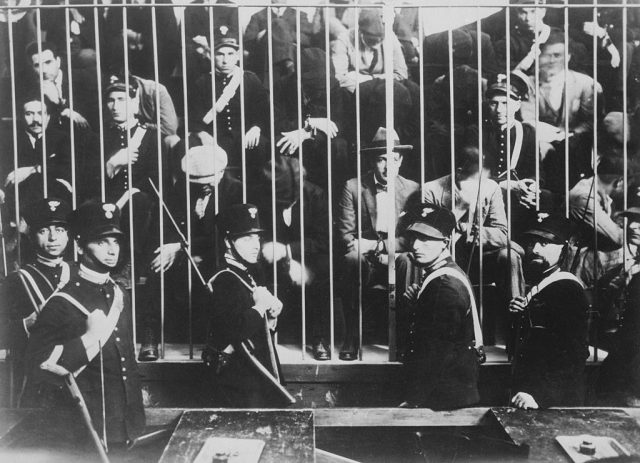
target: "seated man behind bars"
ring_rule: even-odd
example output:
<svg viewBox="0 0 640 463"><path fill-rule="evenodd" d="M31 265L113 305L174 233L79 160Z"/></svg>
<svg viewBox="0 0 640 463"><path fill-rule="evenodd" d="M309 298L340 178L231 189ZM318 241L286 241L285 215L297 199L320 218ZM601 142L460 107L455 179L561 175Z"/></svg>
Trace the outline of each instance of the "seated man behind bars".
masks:
<svg viewBox="0 0 640 463"><path fill-rule="evenodd" d="M221 258L221 240L216 241L216 212L242 201L242 183L224 172L228 163L226 152L214 143L213 139L205 132L189 136L189 150L181 159L180 167L183 174L172 187L164 192L164 201L184 236L190 241L190 252L203 276L207 279L212 276ZM183 252L179 236L167 214L163 210L164 241L161 246L157 235L151 239L156 247L150 265L148 282L143 287L144 303L142 309L142 344L138 360L151 361L158 359L158 337L160 325L160 272L165 273L165 296L166 300L165 325L168 329L165 334L171 341L187 342L190 322L196 329L192 332L198 341L204 339L204 331L197 328L205 326L205 306L209 300L208 295L195 273L192 276L192 295L193 317L189 320L187 309L188 291L187 273L190 264ZM154 222L160 221L155 217Z"/></svg>
<svg viewBox="0 0 640 463"><path fill-rule="evenodd" d="M255 188L250 197L252 203L256 204L262 215L262 223L264 228L262 252L267 264L267 272L272 273L274 260L277 264L278 295L288 309L280 321L279 331L284 338L292 328L298 332L292 337L296 338L300 330L293 321L301 317L301 286L305 284L306 317L306 330L311 334L313 355L316 360L330 360L331 351L328 345L330 312L329 231L328 200L323 189L307 180L297 158L278 156L275 165L275 180L269 163L264 167L260 184ZM272 181L276 188L275 203L272 207ZM275 215L275 237L273 233L273 219ZM300 184L303 180L302 196L300 196ZM294 308L300 308L299 313L292 313ZM301 227L304 220L304 235ZM302 259L304 246L304 268ZM273 281L271 274L268 281Z"/></svg>
<svg viewBox="0 0 640 463"><path fill-rule="evenodd" d="M509 301L514 297L521 296L524 290L521 255L524 251L516 244L512 242L509 250L507 235L507 220L501 188L496 182L488 178L486 169L481 173L479 167L479 153L477 147L467 146L460 149L457 153L455 161L456 170L454 179L449 174L423 185L423 202L439 207L452 208L457 224L452 238L455 248L455 259L459 266L467 272L474 283L479 280L480 242L482 246L482 252L484 284L495 282L499 293L499 308L493 311L492 316L505 312ZM398 272L406 276L408 282L417 282L415 272L410 268L415 264L406 256L400 256L398 264ZM491 332L487 332L487 343L491 343ZM455 204L452 194L452 179L455 192ZM404 291L399 282L398 291Z"/></svg>
<svg viewBox="0 0 640 463"><path fill-rule="evenodd" d="M388 260L387 245L389 238L395 239L395 252L400 253L407 251L407 240L402 236L403 226L399 221L400 215L414 196L416 201L420 185L397 174L402 162L403 153L412 150L412 145L401 145L395 132L389 133L381 126L369 147L362 149L361 154L366 157L371 169L361 178L359 195L358 178L350 179L345 185L339 202L337 223L339 239L346 249L344 257L343 306L346 328L346 339L340 353L340 360L355 360L358 356L358 324L359 268L362 268L362 277L363 291L378 283L386 285ZM395 178L395 230L389 233L390 215L393 205L387 189L388 180ZM393 140L393 150L388 154L386 145L389 135ZM362 228L359 230L359 215Z"/></svg>

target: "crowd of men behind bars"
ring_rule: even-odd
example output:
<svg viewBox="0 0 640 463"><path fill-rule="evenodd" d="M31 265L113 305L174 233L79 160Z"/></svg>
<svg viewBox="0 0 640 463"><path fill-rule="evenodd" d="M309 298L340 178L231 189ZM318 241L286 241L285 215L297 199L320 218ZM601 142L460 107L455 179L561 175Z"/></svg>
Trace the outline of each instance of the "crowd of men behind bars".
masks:
<svg viewBox="0 0 640 463"><path fill-rule="evenodd" d="M316 361L332 358L331 330L340 324L340 360L357 360L362 342L387 342L388 239L394 239L398 325L399 356L409 350L406 290L421 280L406 235L406 212L419 203L451 209L456 220L452 244L454 259L484 296L484 344L504 344L511 357L516 341L509 303L528 294L526 259L531 227L548 217L569 216L566 268L598 296L584 320L598 320L588 340L592 345L619 331L626 310L640 295L625 291L638 269L640 109L640 8L630 7L624 22L621 8L569 8L567 23L562 8L536 8L531 0L515 0L520 6L448 32L422 33L417 7L396 7L391 36L387 36L382 9L308 8L279 7L257 11L243 28L236 8L195 3L188 7L143 7L138 0L125 9L105 3L95 14L93 8L43 9L2 10L2 145L0 198L3 230L3 260L10 271L38 258L35 231L21 214L44 197L76 205L99 199L122 209L122 228L129 251L122 254L115 278L135 294L141 360L157 360L162 318L167 342L204 342L209 292L191 274L179 232L187 236L190 254L206 280L217 271L224 251L216 226L218 212L241 202L257 206L263 227L261 262L254 271L286 306L279 324L280 343L300 343L301 327ZM393 108L388 107L386 79L392 77ZM395 179L395 208L387 190L387 179ZM393 127L386 127L387 111L393 111ZM61 255L73 259L73 245ZM161 209L163 200L176 225ZM629 227L625 242L624 215Z"/></svg>

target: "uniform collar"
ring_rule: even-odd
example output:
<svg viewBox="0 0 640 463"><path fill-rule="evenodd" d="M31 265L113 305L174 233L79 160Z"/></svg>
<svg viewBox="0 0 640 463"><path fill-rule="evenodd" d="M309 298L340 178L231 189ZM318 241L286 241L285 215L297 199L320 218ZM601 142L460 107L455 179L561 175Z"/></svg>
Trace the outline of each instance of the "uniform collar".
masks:
<svg viewBox="0 0 640 463"><path fill-rule="evenodd" d="M101 273L90 269L83 264L80 264L78 275L85 280L98 285L101 285L111 281L110 274L108 273Z"/></svg>
<svg viewBox="0 0 640 463"><path fill-rule="evenodd" d="M53 268L58 266L62 264L63 260L62 256L55 258L49 258L38 254L36 257L36 261L41 264L45 266Z"/></svg>

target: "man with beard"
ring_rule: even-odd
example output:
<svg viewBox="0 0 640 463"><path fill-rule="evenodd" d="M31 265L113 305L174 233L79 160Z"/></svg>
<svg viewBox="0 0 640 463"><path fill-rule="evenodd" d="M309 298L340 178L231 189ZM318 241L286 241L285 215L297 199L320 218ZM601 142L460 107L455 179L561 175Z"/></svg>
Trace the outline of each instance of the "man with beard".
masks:
<svg viewBox="0 0 640 463"><path fill-rule="evenodd" d="M407 373L407 389L402 407L424 407L442 409L457 408L472 405L480 400L477 387L479 363L474 346L474 331L478 347L482 343L474 296L468 278L452 258L449 249L450 240L456 225L456 218L452 212L443 208L434 208L424 203L414 214L414 220L406 229L412 240L411 253L416 265L420 267L422 275L421 283L410 286L404 294L410 309L409 337L405 359L405 366Z"/></svg>
<svg viewBox="0 0 640 463"><path fill-rule="evenodd" d="M29 239L35 254L34 258L3 280L0 289L0 348L10 348L10 357L13 361L14 389L19 392L23 381L23 358L30 331L50 295L65 285L69 280L71 271L68 263L63 260L65 251L69 242L67 216L72 211L68 203L55 198L41 200L25 209L22 215L29 228Z"/></svg>
<svg viewBox="0 0 640 463"><path fill-rule="evenodd" d="M526 252L526 276L531 288L526 297L517 297L512 300L509 307L510 312L520 319L513 369L512 389L515 393L510 401L518 408L533 409L555 406L579 406L583 404L585 388L584 379L585 360L588 356L587 341L587 318L588 304L582 283L572 274L561 269L567 254L571 223L564 217L549 216L527 232L531 239Z"/></svg>
<svg viewBox="0 0 640 463"><path fill-rule="evenodd" d="M212 296L210 307L207 342L202 355L204 363L208 367L209 377L206 386L209 395L213 391L213 399L218 405L242 408L274 408L296 402L282 386L279 361L273 343L273 336L283 305L267 288L258 284L254 278L261 248L261 234L265 231L260 223L257 207L251 204L238 204L223 211L219 217L219 230L224 239L226 250L225 257L226 267L211 278L208 283Z"/></svg>

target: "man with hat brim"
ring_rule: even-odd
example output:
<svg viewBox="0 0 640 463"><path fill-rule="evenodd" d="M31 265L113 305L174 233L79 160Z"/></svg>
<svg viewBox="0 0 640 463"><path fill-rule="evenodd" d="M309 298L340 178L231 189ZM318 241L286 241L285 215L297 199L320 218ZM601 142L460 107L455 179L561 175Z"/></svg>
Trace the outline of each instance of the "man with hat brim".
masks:
<svg viewBox="0 0 640 463"><path fill-rule="evenodd" d="M29 205L23 211L23 217L28 227L29 242L34 252L34 257L19 269L8 276L0 285L0 348L9 348L14 376L13 390L17 393L12 400L18 397L23 384L23 360L29 334L44 305L54 291L58 290L69 281L72 271L69 264L64 261L65 253L69 241L67 217L71 210L69 204L57 198L48 198Z"/></svg>
<svg viewBox="0 0 640 463"><path fill-rule="evenodd" d="M598 395L599 404L605 406L640 406L640 279L638 275L640 271L640 207L635 206L627 209L620 215L627 218L627 244L626 261L612 282L616 284L617 288L616 294L621 294L623 300L618 327L608 354L601 366L596 390Z"/></svg>
<svg viewBox="0 0 640 463"><path fill-rule="evenodd" d="M212 107L212 73L203 74L196 82L194 92L190 94L190 116L193 128L211 133L215 124L218 145L225 150L229 159L229 171L233 176L242 179L243 149L246 156L247 177L251 180L255 176L267 157L267 145L269 125L268 93L256 75L250 71L244 71L239 67L238 42L235 37L230 36L226 28L221 28L214 38L214 49L213 56L215 71L215 103ZM242 130L241 88L244 92L244 134Z"/></svg>
<svg viewBox="0 0 640 463"><path fill-rule="evenodd" d="M216 211L225 209L234 204L242 202L242 182L226 174L227 158L225 151L214 143L210 135L202 132L197 134L191 134L188 140L189 151L182 157L180 164L183 174L169 190L165 191L164 200L183 235L187 236L187 223L190 222L190 253L197 262L200 271L207 279L214 273L218 258L222 256L220 239L216 240ZM180 309L188 297L187 267L189 263L183 254L180 239L170 220L165 215L164 224L164 241L161 247L157 236L153 238L153 253L146 285L142 289L140 310L142 331L139 361L157 361L160 318L161 273L165 273L165 306L171 309L165 311L165 334L171 342L185 342L188 337L188 321ZM206 309L209 300L208 293L193 273L192 297L194 338L198 342L204 341ZM184 146L177 145L178 151L184 152Z"/></svg>
<svg viewBox="0 0 640 463"><path fill-rule="evenodd" d="M420 284L411 285L403 295L409 306L409 323L408 340L404 360L407 383L402 407L426 407L434 409L449 409L469 406L480 401L477 387L479 362L474 346L474 318L475 302L468 278L452 259L449 248L452 233L456 225L454 214L447 210L422 204L411 212L412 221L406 231L411 241L411 257L424 273Z"/></svg>
<svg viewBox="0 0 640 463"><path fill-rule="evenodd" d="M399 220L401 214L411 199L417 198L419 187L417 183L407 179L398 174L404 153L411 150L411 145L401 145L393 128L389 133L384 127L380 127L370 145L360 151L371 169L360 180L360 189L358 183L358 178L352 178L346 182L339 201L337 222L339 238L345 248L344 263L344 274L343 301L346 329L346 338L340 354L340 360L355 360L358 355L358 327L359 268L362 268L362 282L364 287L368 288L378 283L383 284L387 283L387 239L394 239L396 254L408 251L406 239L402 236L403 226ZM394 206L386 185L395 178L395 230L389 230L390 222L389 214ZM387 137L392 138L392 152L387 151ZM358 218L360 214L362 227L359 231Z"/></svg>
<svg viewBox="0 0 640 463"><path fill-rule="evenodd" d="M506 194L512 194L511 209L512 236L518 238L520 234L529 228L537 218L536 208L537 204L537 193L544 182L544 171L536 172L536 129L530 124L521 122L520 111L522 100L527 98L527 77L520 71L513 71L507 83L507 75L499 74L494 82L490 84L486 92L488 111L488 117L483 126L484 164L489 170L491 176L501 187L507 204ZM540 191L541 208L549 207L550 191Z"/></svg>
<svg viewBox="0 0 640 463"><path fill-rule="evenodd" d="M525 297L515 297L508 308L516 320L516 346L514 356L511 404L519 408L528 409L544 408L554 406L581 406L584 399L585 386L584 367L589 354L587 346L587 319L588 303L583 285L575 275L563 270L568 252L568 241L571 235L571 222L563 217L549 216L525 233L531 238L526 250L525 275L530 288Z"/></svg>
<svg viewBox="0 0 640 463"><path fill-rule="evenodd" d="M259 218L257 207L251 204L237 204L219 214L218 228L224 239L226 250L225 259L226 267L211 278L208 283L213 297L210 306L207 341L202 356L208 371L209 380L206 385L210 397L219 406L246 408L275 408L292 403L283 392L279 362L272 338L283 305L267 288L258 284L254 278L255 270L261 251L261 235L264 231Z"/></svg>
<svg viewBox="0 0 640 463"><path fill-rule="evenodd" d="M120 211L115 204L92 201L83 204L70 215L70 225L78 247L80 262L78 271L65 286L50 297L32 328L26 354L28 377L23 405L34 408L61 409L74 407L64 383L64 376L74 374L91 416L95 429L101 430L106 416L106 445L123 444L140 434L145 424L140 381L135 359L135 348L132 335L131 304L128 293L110 277L110 273L119 263L121 242L123 234L120 228Z"/></svg>

